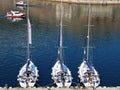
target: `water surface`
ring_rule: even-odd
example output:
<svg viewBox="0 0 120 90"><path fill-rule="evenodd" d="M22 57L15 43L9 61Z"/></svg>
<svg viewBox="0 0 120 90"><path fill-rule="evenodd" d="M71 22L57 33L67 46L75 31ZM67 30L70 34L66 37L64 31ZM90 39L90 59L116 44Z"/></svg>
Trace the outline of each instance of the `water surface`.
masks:
<svg viewBox="0 0 120 90"><path fill-rule="evenodd" d="M120 7L118 6L97 6L93 5L92 8L91 23L95 26L91 28L92 40L91 44L94 48L92 50L90 54L90 59L92 63L96 69L99 73L101 81L101 86L116 86L120 85L120 49L120 15L120 11L119 13ZM34 63L38 68L39 70L39 85L42 86L46 86L51 84L51 69L54 64L56 61L57 56L58 38L58 28L60 15L59 3L50 3L34 1L35 2L31 2L30 11L30 18L32 25L32 39L31 56ZM25 12L26 12L26 9L22 9L14 6L14 1L10 0L2 0L0 4L0 18L0 86L5 86L3 85L8 84L10 86L14 87L18 86L17 76L21 67L25 64L26 60L26 20L16 21L16 22L9 20L5 17L6 12L10 10L19 10ZM63 32L63 44L65 48L64 49L64 60L66 65L68 66L72 73L73 78L73 82L78 83L78 67L81 63L84 56L83 53L83 47L87 46L86 45L85 42L86 38L87 28L85 25L87 24L87 17L88 17L87 13L88 7L87 5L71 4L63 4L63 25L64 23Z"/></svg>

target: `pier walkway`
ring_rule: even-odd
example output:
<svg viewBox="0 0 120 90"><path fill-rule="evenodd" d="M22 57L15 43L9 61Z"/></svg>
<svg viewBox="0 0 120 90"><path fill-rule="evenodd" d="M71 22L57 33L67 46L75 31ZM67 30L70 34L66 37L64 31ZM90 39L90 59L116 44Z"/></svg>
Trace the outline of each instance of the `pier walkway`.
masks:
<svg viewBox="0 0 120 90"><path fill-rule="evenodd" d="M41 88L43 87L35 88L20 88L18 87L14 88L11 87L7 88L0 88L0 90L94 90L91 88L83 88L85 89L81 88L57 88L51 87ZM95 90L120 90L120 86L116 87L99 87Z"/></svg>
<svg viewBox="0 0 120 90"><path fill-rule="evenodd" d="M120 0L90 0L91 4L95 4L106 5L119 5L120 4ZM68 3L72 3L83 4L89 4L89 0L62 0L62 2ZM60 0L44 0L46 1L59 2L60 2Z"/></svg>

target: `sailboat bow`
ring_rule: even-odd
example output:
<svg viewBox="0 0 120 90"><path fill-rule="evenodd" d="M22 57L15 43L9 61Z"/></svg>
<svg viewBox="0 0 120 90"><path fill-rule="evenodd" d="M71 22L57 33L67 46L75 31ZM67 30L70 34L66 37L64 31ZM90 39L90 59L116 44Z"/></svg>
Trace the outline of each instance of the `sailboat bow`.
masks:
<svg viewBox="0 0 120 90"><path fill-rule="evenodd" d="M35 87L33 86L37 83L35 82L39 80L37 79L39 75L38 76L38 72L37 68L31 60L28 60L30 61L26 61L28 62L23 66L19 72L18 79L16 80L18 80L21 87L25 88L30 87Z"/></svg>
<svg viewBox="0 0 120 90"><path fill-rule="evenodd" d="M59 60L57 60L57 61L54 66L53 65L51 76L52 74L52 79L57 86L58 87L60 88L65 87L70 87L72 83L72 78L71 73L67 66L63 63L62 64L62 68L61 70L61 65Z"/></svg>
<svg viewBox="0 0 120 90"><path fill-rule="evenodd" d="M84 60L83 61L80 66L81 67L77 67L79 68L78 75L79 73L78 77L80 78L80 82L82 82L83 83L85 87L90 87L95 88L99 86L100 82L100 81L98 73L92 65L90 65L90 63L88 61Z"/></svg>

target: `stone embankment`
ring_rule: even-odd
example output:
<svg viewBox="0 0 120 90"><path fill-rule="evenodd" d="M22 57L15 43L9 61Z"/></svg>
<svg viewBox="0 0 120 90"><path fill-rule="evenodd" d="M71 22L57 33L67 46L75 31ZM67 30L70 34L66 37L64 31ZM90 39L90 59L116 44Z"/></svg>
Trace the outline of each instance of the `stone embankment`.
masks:
<svg viewBox="0 0 120 90"><path fill-rule="evenodd" d="M95 4L108 5L119 5L120 4L120 0L66 0L62 0L63 1L61 2L71 3L84 4L89 4L89 1L92 3L90 4ZM47 1L58 2L62 1L60 0L44 0Z"/></svg>

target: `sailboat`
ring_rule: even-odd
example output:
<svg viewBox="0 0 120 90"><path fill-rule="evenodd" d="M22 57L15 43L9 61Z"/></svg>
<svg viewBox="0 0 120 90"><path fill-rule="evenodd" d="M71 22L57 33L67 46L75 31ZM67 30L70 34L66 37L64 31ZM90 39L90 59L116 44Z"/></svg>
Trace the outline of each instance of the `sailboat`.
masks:
<svg viewBox="0 0 120 90"><path fill-rule="evenodd" d="M37 68L32 61L30 57L30 45L32 44L31 35L31 25L29 17L29 5L27 8L27 35L28 33L27 37L28 35L27 48L27 60L24 66L20 69L19 74L17 80L18 80L21 87L26 88L30 87L34 87L36 83L38 80L39 75L38 74L38 69Z"/></svg>
<svg viewBox="0 0 120 90"><path fill-rule="evenodd" d="M60 9L60 18L59 33L59 37L60 35L59 40L60 40L59 43L58 53L58 57L56 62L52 68L52 74L51 72L53 82L58 88L67 87L67 88L71 86L72 82L72 77L71 72L68 67L64 64L63 55L63 43L62 28L62 0L61 0Z"/></svg>
<svg viewBox="0 0 120 90"><path fill-rule="evenodd" d="M98 73L94 67L90 62L90 60L89 56L90 50L88 49L92 48L90 46L90 25L91 27L90 23L91 11L91 5L89 1L88 14L88 25L87 40L87 46L84 50L84 57L83 61L80 66L80 67L77 68L79 69L78 72L79 75L78 76L80 80L80 82L82 82L83 83L85 87L92 87L93 89L94 90L99 86L100 82L99 74Z"/></svg>
<svg viewBox="0 0 120 90"><path fill-rule="evenodd" d="M25 0L21 0L21 1L16 2L16 6L27 6L27 2Z"/></svg>

